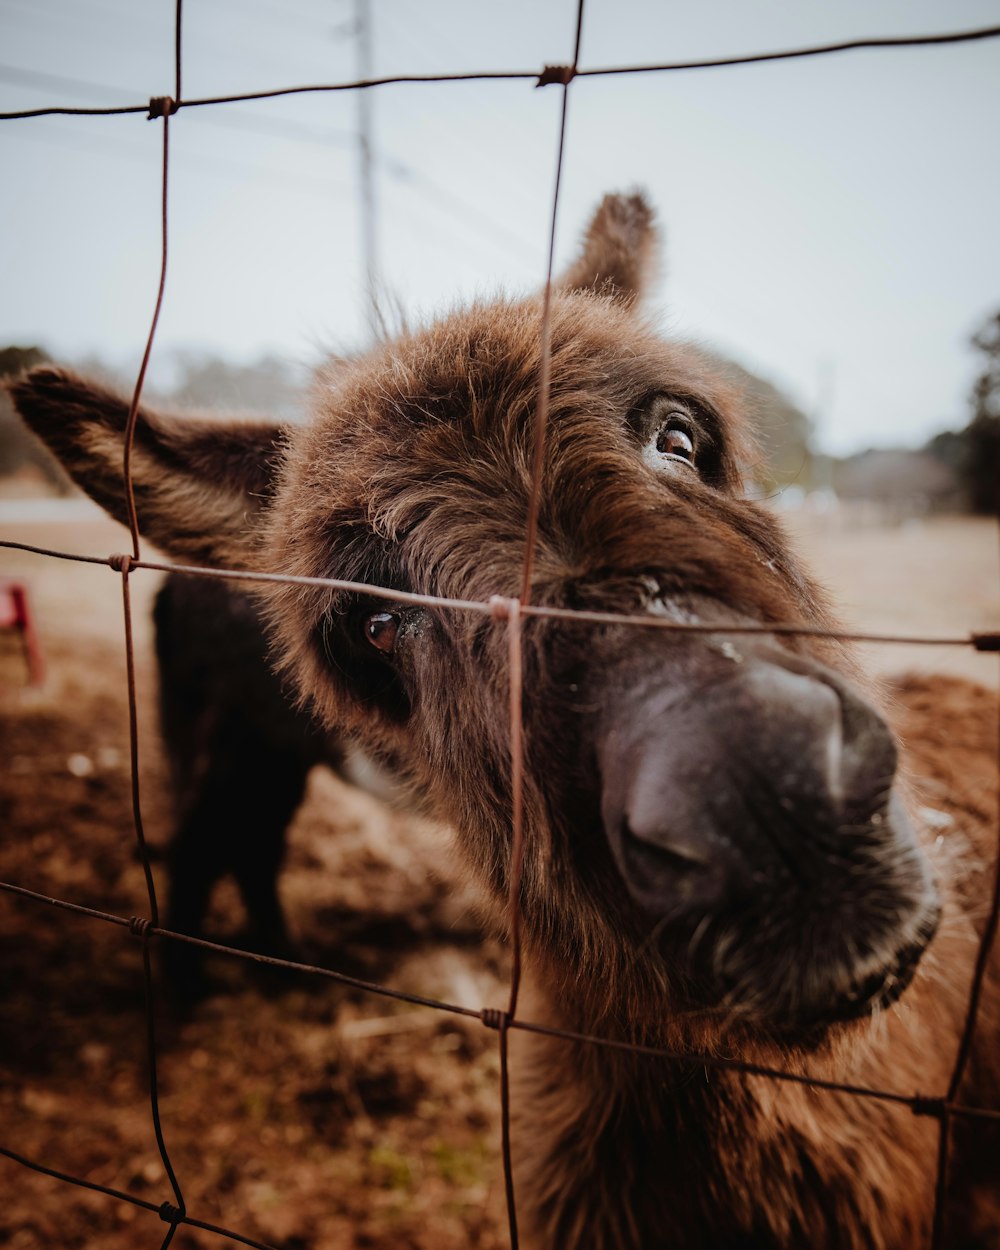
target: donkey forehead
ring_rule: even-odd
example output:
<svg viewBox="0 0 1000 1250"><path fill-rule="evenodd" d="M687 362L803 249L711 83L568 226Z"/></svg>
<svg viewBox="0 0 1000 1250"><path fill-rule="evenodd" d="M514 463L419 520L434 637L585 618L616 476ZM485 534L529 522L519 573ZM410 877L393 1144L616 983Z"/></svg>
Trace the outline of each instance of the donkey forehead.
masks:
<svg viewBox="0 0 1000 1250"><path fill-rule="evenodd" d="M323 382L318 398L316 423L300 440L295 489L305 488L321 507L333 500L371 515L403 494L411 483L425 488L437 478L453 480L472 465L478 472L464 484L483 493L520 490L525 484L525 456L537 410L542 359L540 302L532 300L479 307L455 315L418 334L406 335ZM585 294L555 296L551 316L550 395L550 457L558 473L561 455L570 471L581 443L590 443L588 454L613 453L629 412L651 394L666 393L690 399L712 426L713 440L725 449L729 441L731 395L695 348L665 342L621 307Z"/></svg>
<svg viewBox="0 0 1000 1250"><path fill-rule="evenodd" d="M523 566L540 364L541 305L527 300L459 313L419 334L407 335L331 375L317 397L314 423L294 435L267 528L263 558L287 572L466 598L516 593ZM535 560L536 578L558 599L562 589L663 573L671 583L739 605L757 604L762 614L784 620L790 612L770 599L787 593L786 553L774 527L733 494L736 396L696 349L662 340L626 310L583 294L556 296L552 311L550 408ZM644 459L628 417L635 406L657 392L686 398L711 427L712 454L730 467L704 483L695 472L657 473ZM314 620L326 619L330 596L315 595ZM776 571L760 579L762 565Z"/></svg>

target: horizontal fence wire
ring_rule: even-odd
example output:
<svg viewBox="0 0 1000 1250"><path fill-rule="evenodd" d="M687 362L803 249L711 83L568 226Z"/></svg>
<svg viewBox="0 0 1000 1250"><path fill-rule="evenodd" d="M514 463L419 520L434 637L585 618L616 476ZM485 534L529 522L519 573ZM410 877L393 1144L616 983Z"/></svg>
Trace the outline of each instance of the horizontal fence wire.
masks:
<svg viewBox="0 0 1000 1250"><path fill-rule="evenodd" d="M355 91L395 85L534 81L539 87L576 78L605 77L725 68L818 57L854 51L950 45L988 40L1000 36L1000 25L962 31L910 36L865 38L809 47L718 58L578 69L573 66L546 66L540 71L536 69L429 74L408 74L358 79L339 83L302 85L237 94L182 99L178 89L174 98L179 109L231 104L298 95ZM107 116L149 113L149 103L100 107L49 106L30 110L0 112L0 120L16 120L55 115Z"/></svg>
<svg viewBox="0 0 1000 1250"><path fill-rule="evenodd" d="M916 1114L937 1117L946 1113L976 1121L1000 1122L1000 1109L982 1108L951 1101L943 1097L903 1093L834 1080L707 1053L683 1051L573 1031L520 1018L492 1008L476 1009L439 999L402 991L327 967L276 957L150 925L141 918L122 916L47 895L0 880L0 892L125 929L133 935L161 939L259 965L324 979L377 997L481 1022L490 1029L500 1029L500 1018L508 1015L507 1027L532 1034L637 1055L701 1069L733 1072L907 1107Z"/></svg>
<svg viewBox="0 0 1000 1250"><path fill-rule="evenodd" d="M837 641L939 647L969 647L982 653L1000 652L1000 631L971 631L965 634L932 635L829 629L794 622L750 623L738 621L715 623L676 621L658 615L605 612L534 604L497 595L488 600L472 600L405 591L374 583L264 571L193 565L128 557L130 569L238 582L288 584L330 589L398 604L468 612L506 620L507 605L518 601L520 616L572 623L643 628L683 634L766 635L818 637ZM0 540L0 547L61 560L105 566L119 573L125 556L118 554L99 556L71 552L10 540Z"/></svg>
<svg viewBox="0 0 1000 1250"><path fill-rule="evenodd" d="M828 638L856 642L969 647L982 652L1000 650L1000 632L977 632L949 637L829 630L792 622L763 624L679 622L657 616L562 609L529 602L546 436L550 353L550 303L569 88L577 78L722 68L813 57L851 51L967 43L1000 37L1000 26L942 34L863 39L806 48L706 60L584 69L578 68L585 0L578 0L572 63L529 71L394 76L187 100L182 98L182 0L175 0L174 97L156 97L142 105L101 108L52 107L0 114L0 121L58 114L95 116L140 113L163 122L161 268L154 312L129 411L123 465L132 555L88 556L4 540L0 546L48 557L109 566L121 576L125 626L133 824L146 881L150 918L119 916L43 895L13 883L0 882L0 892L126 928L142 945L151 1116L157 1145L175 1200L158 1205L51 1168L1 1145L0 1154L26 1167L156 1213L169 1227L160 1248L166 1250L179 1226L187 1225L260 1250L274 1250L267 1244L189 1216L164 1141L158 1107L153 982L148 951L151 939L165 939L283 969L324 977L356 990L480 1021L499 1034L501 1070L502 1151L510 1240L516 1250L518 1237L510 1131L507 1041L511 1029L709 1070L723 1070L843 1095L895 1104L938 1121L939 1131L932 1248L943 1245L951 1120L1000 1122L1000 1110L963 1105L957 1098L971 1053L985 972L1000 917L1000 853L995 861L991 906L975 960L964 1023L947 1092L932 1096L869 1088L716 1056L673 1051L534 1023L516 1016L521 960L521 883L524 853L521 636L526 618L541 618L599 626L632 626L695 634L763 634ZM129 462L143 387L165 289L168 251L169 119L182 108L227 104L299 94L358 90L405 83L507 81L563 86L540 337L542 366L535 420L530 502L520 599L495 596L487 602L414 594L372 584L244 570L231 570L143 560ZM278 582L323 587L398 603L488 614L508 629L512 811L508 907L512 971L507 1009L474 1009L399 991L325 968L253 953L160 928L155 887L142 827L134 654L129 578L138 569L253 583Z"/></svg>

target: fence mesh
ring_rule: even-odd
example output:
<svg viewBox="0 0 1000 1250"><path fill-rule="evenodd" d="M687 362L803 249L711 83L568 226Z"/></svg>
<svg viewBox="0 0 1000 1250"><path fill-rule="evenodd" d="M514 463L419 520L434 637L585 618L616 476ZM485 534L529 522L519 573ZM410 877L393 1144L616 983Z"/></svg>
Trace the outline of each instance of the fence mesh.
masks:
<svg viewBox="0 0 1000 1250"><path fill-rule="evenodd" d="M1000 37L1000 26L932 35L859 39L820 46L709 60L580 69L579 64L585 0L578 0L571 62L537 70L397 76L194 99L182 96L182 1L175 0L173 97L152 97L147 104L104 108L48 107L0 114L0 120L20 120L56 114L103 116L144 112L162 125L161 263L154 309L127 419L123 465L132 553L86 556L6 540L0 546L51 558L107 565L121 577L129 722L131 792L134 833L146 883L149 917L114 915L0 881L6 895L124 928L142 946L149 1104L155 1138L172 1197L157 1204L52 1168L0 1144L0 1153L18 1165L158 1214L167 1226L160 1248L166 1250L181 1225L262 1250L277 1249L232 1229L202 1221L190 1215L164 1139L158 1098L155 988L150 955L151 939L177 942L283 970L325 978L367 993L478 1020L497 1033L500 1065L501 1144L510 1245L518 1246L517 1207L513 1175L507 1045L511 1029L564 1040L568 1044L610 1048L695 1068L728 1071L906 1107L915 1115L934 1118L938 1125L938 1150L931 1250L944 1247L952 1121L1000 1122L1000 1109L965 1106L957 1099L971 1055L986 970L1000 920L1000 830L987 920L978 947L962 1029L947 1089L934 1093L919 1091L909 1094L835 1081L712 1055L676 1051L541 1025L517 1015L521 970L521 891L524 856L522 701L522 631L525 617L543 617L577 621L582 625L616 625L688 633L719 632L720 626L678 623L658 617L552 608L531 603L532 573L546 444L551 358L550 328L557 218L571 85L579 77L661 73L731 67L873 49L890 49L971 42ZM519 598L496 596L487 602L411 594L372 584L166 563L143 559L131 471L131 459L140 402L167 283L170 167L170 118L182 108L206 107L297 94L365 90L401 83L491 81L499 78L561 88L562 94L540 327L541 370L534 422L531 491ZM143 827L139 775L139 743L130 578L134 570L159 570L192 576L252 582L275 581L353 591L399 603L442 607L485 615L505 624L508 640L512 820L507 915L512 964L507 1007L474 1009L394 989L328 968L259 954L161 928L157 894ZM791 622L766 626L726 625L725 633L818 636L850 641L966 646L979 651L1000 652L999 634L970 632L960 636L924 636L824 630Z"/></svg>

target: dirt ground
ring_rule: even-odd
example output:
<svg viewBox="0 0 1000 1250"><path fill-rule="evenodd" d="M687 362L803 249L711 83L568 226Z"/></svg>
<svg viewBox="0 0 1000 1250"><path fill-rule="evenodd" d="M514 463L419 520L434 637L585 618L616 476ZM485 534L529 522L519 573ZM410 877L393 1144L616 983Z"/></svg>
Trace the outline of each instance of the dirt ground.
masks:
<svg viewBox="0 0 1000 1250"><path fill-rule="evenodd" d="M965 517L910 521L894 526L869 525L847 511L832 518L793 514L785 518L807 567L829 592L841 620L848 628L893 634L956 637L1000 627L1000 530L995 520ZM974 652L971 648L874 644L861 646L861 654L872 671L885 674L913 671L946 674L997 687L1000 676L997 656Z"/></svg>
<svg viewBox="0 0 1000 1250"><path fill-rule="evenodd" d="M506 1244L498 1144L496 1035L474 1022L357 993L316 977L259 979L247 963L218 957L211 966L221 990L189 1014L157 1004L159 1087L165 1138L191 1215L294 1250L496 1247ZM2 551L0 572L29 582L48 672L40 690L25 687L22 659L12 636L0 632L0 880L127 917L148 910L132 831L119 579L107 569ZM171 1196L154 1143L148 1104L140 944L122 929L0 893L0 1144L48 1165L157 1203ZM471 890L452 875L440 830L395 813L317 769L291 834L282 894L303 958L369 979L476 1008L504 1003L505 951L478 928ZM835 528L816 520L796 523L799 545L843 605L848 624L880 629L961 633L1000 625L996 526L963 520L890 530ZM929 807L982 821L995 818L995 714L996 658L956 650L870 648L870 662L884 673L901 666L978 680L980 687L923 677L898 688L904 724ZM0 1246L155 1248L166 1231L155 1215L0 1160ZM143 811L148 839L161 849L170 833L170 810L156 734L148 610L158 577L139 570L132 578L137 640ZM80 504L57 520L0 518L4 538L99 553L125 549L123 531ZM210 921L220 940L238 939L242 918L234 890L221 888ZM940 765L941 745L962 740L969 751L960 777ZM182 1228L174 1247L219 1246L219 1238Z"/></svg>

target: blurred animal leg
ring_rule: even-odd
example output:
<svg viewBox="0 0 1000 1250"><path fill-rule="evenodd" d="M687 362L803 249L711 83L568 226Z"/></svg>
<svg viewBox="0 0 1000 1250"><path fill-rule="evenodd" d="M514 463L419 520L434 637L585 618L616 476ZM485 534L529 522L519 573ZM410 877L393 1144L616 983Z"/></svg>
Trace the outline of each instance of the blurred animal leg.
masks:
<svg viewBox="0 0 1000 1250"><path fill-rule="evenodd" d="M287 957L290 948L284 916L277 890L278 879L285 853L286 830L303 798L309 767L300 752L277 753L270 744L263 743L258 757L248 750L246 761L247 774L238 793L238 802L229 816L233 833L231 869L239 887L246 908L248 925L247 946L256 952Z"/></svg>

